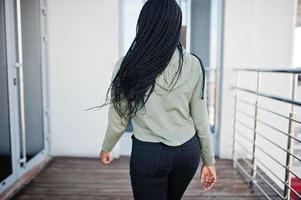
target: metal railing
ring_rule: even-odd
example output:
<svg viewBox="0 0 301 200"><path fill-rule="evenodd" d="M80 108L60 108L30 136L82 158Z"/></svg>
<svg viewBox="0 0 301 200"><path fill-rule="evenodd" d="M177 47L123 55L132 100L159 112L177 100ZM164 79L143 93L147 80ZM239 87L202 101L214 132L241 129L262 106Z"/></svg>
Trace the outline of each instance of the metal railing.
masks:
<svg viewBox="0 0 301 200"><path fill-rule="evenodd" d="M233 167L237 168L246 176L253 191L257 189L268 199L276 199L292 200L301 199L301 193L292 187L292 178L301 184L301 176L297 172L293 170L292 159L296 161L295 165L301 166L301 156L294 153L294 143L301 145L301 140L295 136L296 125L301 124L296 118L296 107L301 107L301 101L296 100L296 95L298 76L301 72L301 68L279 68L275 69L261 68L234 68L234 72L236 76L235 83L231 88L234 92L234 105L233 128L233 149L232 153ZM290 98L286 98L261 91L262 81L262 73L280 73L290 76ZM288 121L287 131L283 131L260 118L258 112L262 110L274 116L277 116ZM274 110L268 108L260 104L261 98L267 99L289 105L289 113L282 114ZM250 89L240 86L239 81L241 73L256 73L256 89ZM259 125L265 126L288 139L285 146L279 144L258 129ZM283 170L284 177L282 178L272 169L272 164L268 164L258 157L259 152L260 153L273 161L275 165ZM285 161L284 165L278 157L273 156L270 152L274 150L282 151L285 157L281 158ZM242 91L246 95L254 95L255 103L253 103L240 97ZM252 121L252 126L249 125L238 118L238 112ZM243 110L238 106L241 103L255 110L253 114ZM251 139L242 131L238 128L238 124L251 131ZM265 141L275 149L268 148L266 145L260 145L258 142L259 139ZM245 140L251 145L251 152L246 146ZM282 188L273 181L278 180L281 184ZM244 151L244 155L238 154ZM257 182L260 178L261 183Z"/></svg>

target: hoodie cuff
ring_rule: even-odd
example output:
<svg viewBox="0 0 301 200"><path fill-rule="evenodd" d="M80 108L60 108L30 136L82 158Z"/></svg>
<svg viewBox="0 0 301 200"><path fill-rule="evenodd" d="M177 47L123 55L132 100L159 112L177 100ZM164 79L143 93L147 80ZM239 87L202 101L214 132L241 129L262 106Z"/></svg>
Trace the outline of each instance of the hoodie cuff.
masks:
<svg viewBox="0 0 301 200"><path fill-rule="evenodd" d="M203 162L203 165L210 166L214 166L216 161L215 162L215 157L208 157L206 158L202 158Z"/></svg>
<svg viewBox="0 0 301 200"><path fill-rule="evenodd" d="M102 145L102 150L106 152L111 152L113 148L114 147Z"/></svg>

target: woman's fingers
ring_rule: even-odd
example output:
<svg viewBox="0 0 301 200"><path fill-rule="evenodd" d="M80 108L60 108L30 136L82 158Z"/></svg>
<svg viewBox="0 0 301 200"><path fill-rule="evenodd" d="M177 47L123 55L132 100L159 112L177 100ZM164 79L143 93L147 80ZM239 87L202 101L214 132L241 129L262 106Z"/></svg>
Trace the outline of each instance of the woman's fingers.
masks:
<svg viewBox="0 0 301 200"><path fill-rule="evenodd" d="M201 179L200 181L202 185L204 190L207 190L209 179L208 175L208 171L205 166L203 169L202 167L201 174L200 179Z"/></svg>
<svg viewBox="0 0 301 200"><path fill-rule="evenodd" d="M207 191L210 184L209 177L209 175L206 175L204 186L205 190Z"/></svg>
<svg viewBox="0 0 301 200"><path fill-rule="evenodd" d="M109 164L111 162L109 158L109 156L105 156L105 158L104 156L102 160L104 164Z"/></svg>
<svg viewBox="0 0 301 200"><path fill-rule="evenodd" d="M204 187L205 187L206 192L207 191L213 186L211 182L209 181L207 181Z"/></svg>
<svg viewBox="0 0 301 200"><path fill-rule="evenodd" d="M203 189L206 191L207 191L215 184L216 180L216 175L214 165L213 167L211 166L203 166L201 172L201 184L203 185Z"/></svg>
<svg viewBox="0 0 301 200"><path fill-rule="evenodd" d="M216 179L215 175L210 175L210 177L208 179L208 187L207 185L208 189L208 190L215 184L216 180Z"/></svg>

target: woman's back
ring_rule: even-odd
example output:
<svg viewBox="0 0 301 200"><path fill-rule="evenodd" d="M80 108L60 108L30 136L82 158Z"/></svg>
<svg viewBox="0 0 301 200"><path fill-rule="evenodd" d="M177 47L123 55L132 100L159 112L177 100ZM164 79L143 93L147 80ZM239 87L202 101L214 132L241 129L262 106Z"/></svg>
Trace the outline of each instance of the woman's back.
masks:
<svg viewBox="0 0 301 200"><path fill-rule="evenodd" d="M192 96L194 85L195 87L198 78L196 66L188 52L184 52L184 59L182 71L180 76L172 90L168 92L169 87L171 87L171 82L178 67L178 51L177 48L169 64L162 74L156 79L156 83L154 91L150 96L143 109L142 108L132 120L134 134L138 139L143 140L157 142L162 142L168 145L174 146L182 144L194 135L195 131L193 120L190 113L189 103Z"/></svg>
<svg viewBox="0 0 301 200"><path fill-rule="evenodd" d="M135 137L143 141L156 142L162 142L170 146L175 146L180 145L189 140L197 132L201 142L202 150L201 154L204 163L210 165L215 164L213 148L209 127L206 100L206 93L203 99L201 97L203 92L206 92L206 88L202 88L203 78L203 74L199 60L183 49L183 65L181 74L174 86L172 81L177 71L179 63L179 50L176 49L169 63L163 73L157 77L154 90L145 104L143 108L139 110L131 120L133 127L133 133ZM126 127L121 123L121 119L111 105L109 116L109 122L106 136L102 148L107 151L111 150L121 135L115 133L116 137L111 136L117 131L119 133L123 132ZM124 57L121 57L117 62L113 71L112 80L117 72Z"/></svg>

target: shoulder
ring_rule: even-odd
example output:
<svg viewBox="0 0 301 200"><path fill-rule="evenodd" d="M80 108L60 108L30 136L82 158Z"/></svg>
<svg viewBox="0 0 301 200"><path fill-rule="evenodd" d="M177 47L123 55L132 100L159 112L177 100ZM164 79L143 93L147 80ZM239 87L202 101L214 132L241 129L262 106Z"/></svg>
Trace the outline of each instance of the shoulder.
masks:
<svg viewBox="0 0 301 200"><path fill-rule="evenodd" d="M201 72L202 69L201 58L197 57L197 56L190 53L189 52L189 56L191 60L192 66L194 69L195 70Z"/></svg>
<svg viewBox="0 0 301 200"><path fill-rule="evenodd" d="M195 79L199 80L200 79L202 80L203 78L203 74L204 76L203 71L205 69L202 69L203 67L201 63L200 62L199 58L194 55L190 53L187 53L187 55L190 60L192 71L192 75Z"/></svg>

